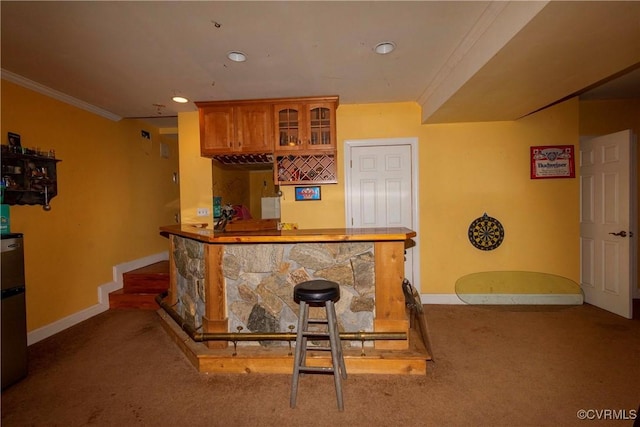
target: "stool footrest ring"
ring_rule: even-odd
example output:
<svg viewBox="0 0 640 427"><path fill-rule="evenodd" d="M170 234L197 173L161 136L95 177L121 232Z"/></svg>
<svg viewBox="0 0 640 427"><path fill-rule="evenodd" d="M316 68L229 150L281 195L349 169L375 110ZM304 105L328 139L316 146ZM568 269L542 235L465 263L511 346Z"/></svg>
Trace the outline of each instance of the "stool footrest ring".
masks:
<svg viewBox="0 0 640 427"><path fill-rule="evenodd" d="M333 373L335 369L328 367L300 367L300 371L301 373L308 372L320 373L320 372L324 373L325 372Z"/></svg>

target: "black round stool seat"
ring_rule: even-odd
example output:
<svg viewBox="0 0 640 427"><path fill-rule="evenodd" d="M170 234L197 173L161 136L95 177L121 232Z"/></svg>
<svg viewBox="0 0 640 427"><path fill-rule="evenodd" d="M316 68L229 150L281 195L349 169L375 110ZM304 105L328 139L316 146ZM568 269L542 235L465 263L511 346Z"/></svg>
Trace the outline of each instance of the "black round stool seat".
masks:
<svg viewBox="0 0 640 427"><path fill-rule="evenodd" d="M331 281L319 279L301 282L294 287L294 301L298 302L303 301L307 303L324 303L327 301L337 301L340 297L340 288L338 283Z"/></svg>

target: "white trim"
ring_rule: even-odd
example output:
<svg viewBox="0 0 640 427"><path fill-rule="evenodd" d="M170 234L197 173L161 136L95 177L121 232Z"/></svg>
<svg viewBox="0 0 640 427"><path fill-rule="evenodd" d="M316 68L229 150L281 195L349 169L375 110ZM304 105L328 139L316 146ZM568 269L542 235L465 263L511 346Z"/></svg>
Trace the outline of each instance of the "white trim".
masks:
<svg viewBox="0 0 640 427"><path fill-rule="evenodd" d="M463 297L464 302L471 305L582 305L584 301L582 293L576 293L572 294L465 294Z"/></svg>
<svg viewBox="0 0 640 427"><path fill-rule="evenodd" d="M6 80L49 97L103 117L113 121L120 121L122 117L93 105L53 89L9 71L5 69L1 69L1 77Z"/></svg>
<svg viewBox="0 0 640 427"><path fill-rule="evenodd" d="M628 227L633 233L634 236L640 236L640 230L638 230L638 163L634 160L638 158L638 136L631 130L631 166L630 170L631 176L630 190L631 198L629 202L631 205L631 222ZM629 261L631 272L631 298L634 299L640 298L640 289L638 286L638 239L631 239L631 255ZM631 314L633 317L633 301L631 301Z"/></svg>
<svg viewBox="0 0 640 427"><path fill-rule="evenodd" d="M350 172L351 152L351 147L404 145L410 145L412 156L412 224L411 229L416 232L417 236L412 239L415 241L413 267L413 286L417 291L421 291L420 270L421 263L420 252L419 209L419 171L418 137L410 137L406 138L383 138L377 139L345 140L343 149L345 185L345 222L346 228L351 228L351 223L352 211L350 202L351 198L351 176Z"/></svg>
<svg viewBox="0 0 640 427"><path fill-rule="evenodd" d="M113 267L113 281L102 285L98 287L98 304L92 306L27 333L27 344L31 345L62 331L109 309L109 293L122 288L123 286L123 274L127 272L158 262L170 259L167 251L117 265Z"/></svg>
<svg viewBox="0 0 640 427"><path fill-rule="evenodd" d="M32 331L27 334L27 345L29 346L49 337L105 311L100 305L95 305L93 306L56 321L47 325Z"/></svg>
<svg viewBox="0 0 640 427"><path fill-rule="evenodd" d="M536 305L580 305L584 303L582 294L464 294L464 301L456 294L421 294L421 303L426 304L453 305L462 305L466 304L471 305Z"/></svg>
<svg viewBox="0 0 640 427"><path fill-rule="evenodd" d="M462 305L466 303L455 294L421 294L421 302L424 304L430 304L453 305Z"/></svg>

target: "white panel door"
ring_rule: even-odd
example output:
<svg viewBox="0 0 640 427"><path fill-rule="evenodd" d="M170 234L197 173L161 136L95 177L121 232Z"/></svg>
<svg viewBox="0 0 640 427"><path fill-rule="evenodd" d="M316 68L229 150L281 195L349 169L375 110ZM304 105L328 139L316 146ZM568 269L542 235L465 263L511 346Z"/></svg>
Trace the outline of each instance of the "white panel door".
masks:
<svg viewBox="0 0 640 427"><path fill-rule="evenodd" d="M584 292L586 302L627 318L632 318L632 286L635 275L633 257L635 253L634 246L637 239L633 232L635 228L634 218L636 197L632 191L634 189L632 161L632 135L629 130L612 134L581 141L580 152L581 229L580 235L581 259L581 286Z"/></svg>
<svg viewBox="0 0 640 427"><path fill-rule="evenodd" d="M351 218L347 220L351 227L400 227L413 228L412 181L412 145L378 145L376 146L354 146L350 148L350 206ZM413 249L408 246L405 261L405 276L413 285Z"/></svg>

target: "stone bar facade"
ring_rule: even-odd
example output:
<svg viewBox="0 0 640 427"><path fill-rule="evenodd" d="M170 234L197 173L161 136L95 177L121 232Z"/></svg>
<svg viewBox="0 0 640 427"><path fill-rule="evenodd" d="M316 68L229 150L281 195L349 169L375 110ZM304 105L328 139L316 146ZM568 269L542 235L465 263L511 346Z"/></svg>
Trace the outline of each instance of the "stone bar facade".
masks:
<svg viewBox="0 0 640 427"><path fill-rule="evenodd" d="M375 269L374 246L373 242L350 242L330 243L307 243L239 244L223 245L222 271L225 283L228 332L293 332L297 326L298 304L293 301L293 288L296 284L313 279L324 279L338 282L341 287L341 298L336 304L340 331L352 332L365 331L370 332L374 330L375 307ZM173 255L176 274L176 310L192 327L202 328L206 305L205 280L205 243L177 236L174 236ZM273 341L262 341L258 343L246 342L238 345L257 345L268 346L289 345L285 342ZM322 316L325 310L313 309L311 316Z"/></svg>
<svg viewBox="0 0 640 427"><path fill-rule="evenodd" d="M160 227L161 233L170 237L170 287L165 301L192 327L205 334L230 333L293 333L297 325L298 304L292 300L294 285L309 279L322 278L338 282L341 286L341 299L336 305L339 315L339 328L345 332L403 333L406 339L379 339L365 342L366 350L360 341L351 342L352 348L345 348L345 363L350 374L367 373L424 375L430 356L411 327L402 285L404 274L404 252L408 241L417 234L403 227L307 229L301 230L267 230L243 232L218 232L200 225L176 224ZM158 311L164 326L176 344L200 372L215 373L291 373L293 360L289 343L281 341L230 342L223 340L192 341L171 315ZM331 358L324 351L308 354L318 366L330 366Z"/></svg>

